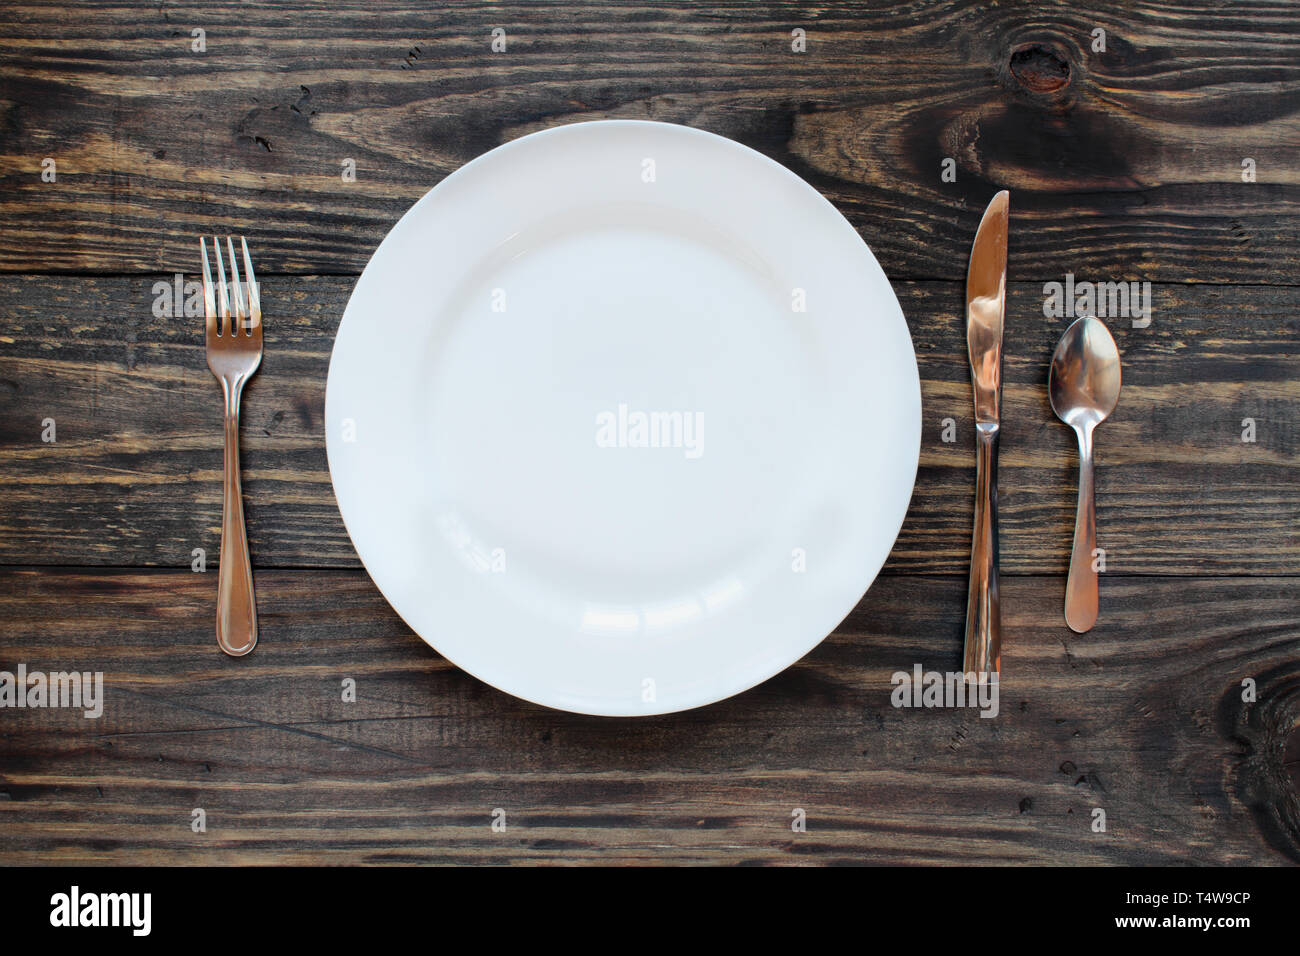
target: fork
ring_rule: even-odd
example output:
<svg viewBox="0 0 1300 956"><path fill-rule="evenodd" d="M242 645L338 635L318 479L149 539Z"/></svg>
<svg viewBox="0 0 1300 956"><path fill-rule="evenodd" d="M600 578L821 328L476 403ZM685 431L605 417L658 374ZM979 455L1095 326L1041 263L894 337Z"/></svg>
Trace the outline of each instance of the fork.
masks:
<svg viewBox="0 0 1300 956"><path fill-rule="evenodd" d="M219 566L216 629L218 646L229 656L244 656L253 650L257 641L257 625L252 573L243 511L239 458L239 419L242 388L260 365L263 348L260 297L246 240L240 237L247 280L242 286L232 238L226 237L233 283L229 289L219 242L214 235L213 240L219 283L214 289L205 240L200 238L206 325L206 355L209 368L221 384L224 400L224 454L223 515Z"/></svg>

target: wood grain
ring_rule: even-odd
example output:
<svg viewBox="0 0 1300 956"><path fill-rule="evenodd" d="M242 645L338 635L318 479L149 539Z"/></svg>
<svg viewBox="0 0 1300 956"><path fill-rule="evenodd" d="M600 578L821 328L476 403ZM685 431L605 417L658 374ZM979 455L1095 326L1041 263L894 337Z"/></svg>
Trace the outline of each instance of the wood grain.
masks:
<svg viewBox="0 0 1300 956"><path fill-rule="evenodd" d="M517 701L448 666L402 625L362 571L258 572L263 637L253 657L236 661L219 656L211 629L215 575L179 572L0 571L0 668L102 670L105 682L105 714L93 721L66 710L0 710L0 862L9 863L628 862L833 863L1281 863L1300 860L1299 766L1285 763L1286 743L1300 716L1300 617L1292 580L1106 578L1101 622L1089 636L1075 636L1061 624L1061 578L1013 578L1004 582L1005 677L997 720L966 710L899 710L889 704L893 671L959 667L965 579L904 576L881 579L837 633L794 668L738 698L685 714L631 721L571 716ZM191 810L206 810L207 833L191 832ZM357 681L356 703L340 700L345 676ZM790 830L795 808L807 811L807 833ZM1241 701L1245 678L1257 681L1258 701ZM506 810L506 833L489 829L496 808ZM1092 832L1095 807L1106 811L1106 832Z"/></svg>
<svg viewBox="0 0 1300 956"><path fill-rule="evenodd" d="M478 3L439 6L352 0L325 5L8 3L0 20L0 268L17 272L156 272L190 267L194 234L211 231L248 233L264 262L263 273L357 273L394 220L422 193L481 152L528 132L582 119L641 118L689 124L732 137L786 164L826 194L861 231L893 279L961 278L979 212L997 187L1013 190L1012 275L1044 281L1068 270L1102 279L1293 284L1300 247L1300 21L1289 3L1258 3L1230 12L1217 3L837 4L813 10L802 4ZM806 30L807 51L793 53L791 30ZM493 28L506 30L505 52L490 49ZM206 30L205 52L191 51L193 29ZM56 182L40 178L45 158L56 160ZM1256 161L1256 182L1242 182L1243 160ZM343 160L356 162L356 182L342 179ZM954 183L940 177L945 159L956 162ZM1106 50L1093 50L1095 29L1106 30Z"/></svg>
<svg viewBox="0 0 1300 956"><path fill-rule="evenodd" d="M478 2L430 7L397 0L152 5L77 0L0 5L0 669L103 671L106 712L95 721L68 710L0 708L0 863L881 863L1294 864L1300 862L1300 257L1300 24L1291 2L910 3ZM753 147L804 177L845 213L892 278L916 344L924 401L920 470L909 516L884 574L836 632L796 666L740 697L683 714L633 721L567 715L514 700L450 666L402 624L358 564L331 494L321 421L329 350L355 277L395 220L435 183L489 148L539 129L601 117L664 120L713 131ZM997 720L966 710L896 710L889 701L894 671L959 667L973 488L972 420L961 302L969 246L985 201L1002 186L1013 193L1001 494L1005 674ZM220 405L195 316L154 317L155 285L194 268L198 232L247 233L264 278L267 356L244 399L244 486L263 633L251 658L224 659L212 634L220 515ZM1110 320L1125 361L1120 409L1097 433L1099 542L1108 552L1099 627L1082 637L1063 627L1061 606L1074 503L1074 446L1046 403L1047 361L1066 320L1044 317L1045 284L1069 273L1084 281L1152 280L1155 306L1149 328ZM193 548L207 550L207 573L189 572ZM206 810L207 832L192 832L193 809ZM357 681L357 701L340 699L344 678ZM793 29L806 30L807 51L791 51Z"/></svg>
<svg viewBox="0 0 1300 956"><path fill-rule="evenodd" d="M153 318L153 277L28 277L0 279L0 312L8 320L0 340L0 563L15 565L115 565L189 567L193 548L204 548L212 563L218 550L221 500L220 398L204 360L200 318ZM1097 435L1100 546L1106 549L1111 574L1300 573L1300 297L1290 289L1156 286L1151 326L1143 330L1112 322L1125 361L1121 405ZM266 358L244 397L243 463L247 517L254 561L261 567L330 567L359 565L334 502L324 449L323 404L329 349L351 286L350 278L266 280ZM888 565L891 572L965 573L969 557L974 458L971 398L962 315L963 289L958 283L899 283L896 287L911 327L923 381L923 441L920 470L908 519ZM1064 572L1074 520L1075 456L1072 434L1052 416L1046 397L1046 369L1064 320L1044 318L1042 285L1017 282L1009 295L1001 485L1002 561L1006 573ZM55 420L57 443L42 442L42 421ZM1242 442L1244 418L1256 421L1256 442ZM943 442L944 419L953 419L955 442Z"/></svg>

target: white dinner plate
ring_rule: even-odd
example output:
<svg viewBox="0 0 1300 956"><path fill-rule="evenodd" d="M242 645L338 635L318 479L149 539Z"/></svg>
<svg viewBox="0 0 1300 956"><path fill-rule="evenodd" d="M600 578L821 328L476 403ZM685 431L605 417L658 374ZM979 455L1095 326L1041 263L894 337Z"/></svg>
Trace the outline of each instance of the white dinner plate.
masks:
<svg viewBox="0 0 1300 956"><path fill-rule="evenodd" d="M882 567L904 518L917 472L921 389L907 325L886 277L862 239L828 201L793 173L749 148L710 133L664 123L601 120L531 134L492 150L446 178L413 206L384 239L356 284L335 341L327 382L326 421L329 467L340 510L360 558L386 598L417 634L453 663L504 692L553 708L598 715L648 715L707 705L758 684L809 653L853 609Z"/></svg>

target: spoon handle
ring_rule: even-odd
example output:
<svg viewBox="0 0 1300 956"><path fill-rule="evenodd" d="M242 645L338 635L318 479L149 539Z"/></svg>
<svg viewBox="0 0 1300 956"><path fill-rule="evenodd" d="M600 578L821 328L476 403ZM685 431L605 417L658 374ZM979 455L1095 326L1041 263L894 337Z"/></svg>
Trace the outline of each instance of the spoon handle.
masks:
<svg viewBox="0 0 1300 956"><path fill-rule="evenodd" d="M982 681L1000 674L1001 640L998 577L997 468L999 429L997 425L978 424L977 432L976 496L963 660L963 672L976 675L977 680Z"/></svg>
<svg viewBox="0 0 1300 956"><path fill-rule="evenodd" d="M1078 498L1074 538L1066 591L1065 615L1068 626L1077 633L1084 633L1092 628L1098 618L1098 576L1094 566L1094 551L1096 547L1096 527L1093 470L1092 427L1085 426L1077 428L1080 461Z"/></svg>

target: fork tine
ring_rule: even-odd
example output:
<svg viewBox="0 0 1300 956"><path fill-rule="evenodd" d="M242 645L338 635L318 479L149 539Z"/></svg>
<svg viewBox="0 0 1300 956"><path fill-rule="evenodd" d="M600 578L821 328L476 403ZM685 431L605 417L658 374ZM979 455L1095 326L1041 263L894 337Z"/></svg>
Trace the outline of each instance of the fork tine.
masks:
<svg viewBox="0 0 1300 956"><path fill-rule="evenodd" d="M244 259L247 294L251 324L249 329L259 329L261 320L260 301L260 292L257 286L248 246L245 239L241 235L241 243Z"/></svg>
<svg viewBox="0 0 1300 956"><path fill-rule="evenodd" d="M213 336L216 332L216 311L211 271L206 250L206 241L204 237L200 237L202 265L202 277L205 311L205 325L207 334Z"/></svg>
<svg viewBox="0 0 1300 956"><path fill-rule="evenodd" d="M219 304L220 324L219 335L226 336L232 334L230 326L230 310L225 271L219 241L214 235L214 251L218 269L220 297Z"/></svg>
<svg viewBox="0 0 1300 956"><path fill-rule="evenodd" d="M245 320L247 316L238 263L235 253L232 238L227 236L227 246L231 263L232 291L234 319L232 334L246 333Z"/></svg>

